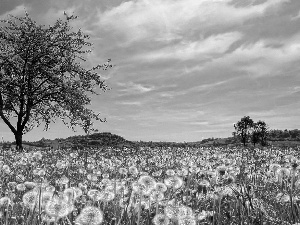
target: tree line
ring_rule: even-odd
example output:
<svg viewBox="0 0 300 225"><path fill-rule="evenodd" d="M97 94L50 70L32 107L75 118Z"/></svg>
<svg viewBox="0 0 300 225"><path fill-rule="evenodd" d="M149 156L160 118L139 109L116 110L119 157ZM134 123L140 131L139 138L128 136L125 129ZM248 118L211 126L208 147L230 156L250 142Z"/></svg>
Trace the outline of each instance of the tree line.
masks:
<svg viewBox="0 0 300 225"><path fill-rule="evenodd" d="M244 116L241 120L234 124L235 131L232 133L234 138L239 141L240 141L245 147L247 143L251 143L255 146L256 144L260 144L265 147L268 143L268 141L300 141L300 130L296 129L290 130L269 129L269 126L263 121L259 120L258 122L254 122L249 116Z"/></svg>
<svg viewBox="0 0 300 225"><path fill-rule="evenodd" d="M286 130L288 129L283 130L273 129L275 130L270 130L268 133L268 137L270 140L277 141L300 141L300 130L296 129L290 130Z"/></svg>

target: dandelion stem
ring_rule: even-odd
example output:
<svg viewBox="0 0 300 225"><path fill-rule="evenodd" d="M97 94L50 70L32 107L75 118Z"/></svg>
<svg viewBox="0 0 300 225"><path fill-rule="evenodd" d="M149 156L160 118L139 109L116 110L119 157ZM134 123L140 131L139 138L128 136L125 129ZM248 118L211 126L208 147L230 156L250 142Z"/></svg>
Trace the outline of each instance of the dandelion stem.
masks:
<svg viewBox="0 0 300 225"><path fill-rule="evenodd" d="M139 192L139 198L138 213L138 218L137 225L141 224L140 223L141 213L141 203L142 193L140 189Z"/></svg>

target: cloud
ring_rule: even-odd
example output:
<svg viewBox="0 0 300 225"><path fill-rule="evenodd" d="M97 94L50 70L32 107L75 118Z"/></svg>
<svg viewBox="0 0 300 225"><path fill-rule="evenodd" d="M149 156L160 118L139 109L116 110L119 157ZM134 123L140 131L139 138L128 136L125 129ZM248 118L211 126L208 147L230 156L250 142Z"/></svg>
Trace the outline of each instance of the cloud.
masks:
<svg viewBox="0 0 300 225"><path fill-rule="evenodd" d="M250 5L243 7L237 7L231 4L232 0L220 0L216 1L208 0L148 0L141 0L139 1L128 1L124 2L118 6L104 12L99 15L98 25L105 29L114 33L120 40L123 44L127 45L134 42L143 41L149 41L168 42L185 39L185 37L190 36L198 32L204 33L215 29L220 26L225 27L231 27L234 25L241 25L246 21L252 18L263 16L268 9L277 8L284 3L289 2L289 0L268 0L261 4L254 5Z"/></svg>
<svg viewBox="0 0 300 225"><path fill-rule="evenodd" d="M232 32L226 33L211 36L203 40L192 42L181 42L149 53L145 53L136 56L132 59L139 60L153 61L156 60L186 60L197 59L201 58L205 60L209 59L225 52L226 52L231 45L242 37L242 34L238 32Z"/></svg>
<svg viewBox="0 0 300 225"><path fill-rule="evenodd" d="M119 92L121 92L120 96L121 95L126 95L137 94L141 94L149 92L154 90L155 88L154 86L144 85L132 82L127 82L125 83L118 83L118 86L123 88L124 89L119 89Z"/></svg>
<svg viewBox="0 0 300 225"><path fill-rule="evenodd" d="M300 19L300 10L296 16L291 16L291 19L292 21Z"/></svg>
<svg viewBox="0 0 300 225"><path fill-rule="evenodd" d="M15 7L15 8L2 14L1 16L0 14L0 19L7 19L8 14L9 15L18 16L24 16L24 13L29 9L31 8L26 7L25 4L22 4Z"/></svg>
<svg viewBox="0 0 300 225"><path fill-rule="evenodd" d="M277 40L275 36L274 39L266 39L260 40L254 43L249 44L245 43L240 46L231 52L222 56L223 57L214 58L211 60L202 64L189 69L189 72L202 71L208 71L214 68L234 68L235 71L239 71L247 74L252 77L269 76L276 76L289 73L298 71L300 69L299 67L291 66L300 59L300 33L283 40Z"/></svg>
<svg viewBox="0 0 300 225"><path fill-rule="evenodd" d="M143 103L139 102L136 102L138 101L132 102L133 101L129 102L121 101L123 102L116 102L116 104L123 105L134 105L139 106Z"/></svg>

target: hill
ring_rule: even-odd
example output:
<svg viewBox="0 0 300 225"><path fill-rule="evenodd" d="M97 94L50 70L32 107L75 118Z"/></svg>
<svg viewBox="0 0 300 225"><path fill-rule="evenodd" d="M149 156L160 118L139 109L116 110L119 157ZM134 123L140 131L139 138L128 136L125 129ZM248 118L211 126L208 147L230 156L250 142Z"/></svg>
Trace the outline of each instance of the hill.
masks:
<svg viewBox="0 0 300 225"><path fill-rule="evenodd" d="M47 148L45 147L54 148L79 148L81 149L87 147L117 147L121 148L125 147L129 148L148 147L154 148L161 147L180 147L184 148L189 147L196 147L224 146L235 146L240 144L236 139L232 137L224 138L208 138L201 141L191 142L156 142L148 141L150 142L140 141L130 141L118 135L107 132L100 133L96 133L88 135L82 135L72 136L64 139L60 138L53 140L42 138L41 140L33 142L28 142L24 141L22 145L26 148ZM300 145L300 130L296 129L294 130L270 130L268 139L268 143L272 145L283 147L291 147ZM7 148L11 146L14 147L14 143L7 142L0 145Z"/></svg>

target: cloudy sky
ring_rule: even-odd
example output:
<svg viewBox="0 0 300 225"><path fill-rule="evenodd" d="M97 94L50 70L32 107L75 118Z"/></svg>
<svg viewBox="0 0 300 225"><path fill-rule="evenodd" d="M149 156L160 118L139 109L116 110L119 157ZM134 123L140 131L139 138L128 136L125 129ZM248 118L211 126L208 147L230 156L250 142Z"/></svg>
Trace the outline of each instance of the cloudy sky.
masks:
<svg viewBox="0 0 300 225"><path fill-rule="evenodd" d="M107 119L107 123L99 123L94 126L100 130L117 134L129 140L176 141L198 141L202 138L231 136L233 124L247 114L255 121L264 120L271 129L292 129L299 128L300 122L300 0L83 0L0 0L0 17L5 17L9 14L24 15L25 10L40 24L50 24L59 18L63 18L63 11L79 16L72 26L76 29L82 28L84 32L90 35L93 46L93 53L87 56L90 65L102 64L110 57L115 67L102 75L111 90L92 98L91 108L98 112ZM43 137L53 139L57 137L66 137L83 133L79 128L75 134L58 121L46 132L39 128L25 135L24 140L38 140ZM6 140L13 140L13 136L4 123L0 120L0 134Z"/></svg>

